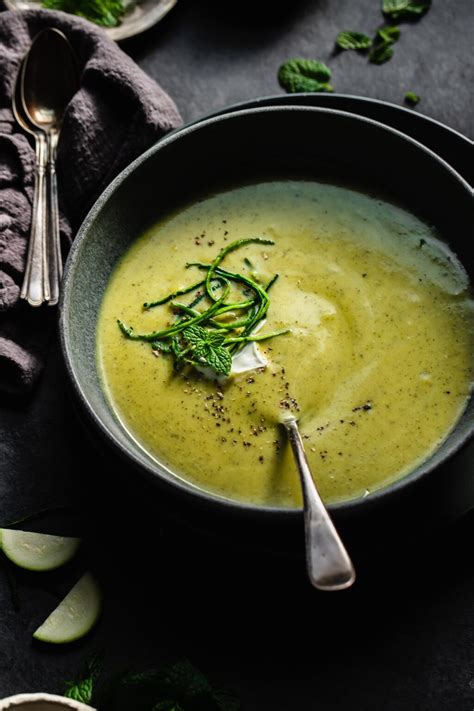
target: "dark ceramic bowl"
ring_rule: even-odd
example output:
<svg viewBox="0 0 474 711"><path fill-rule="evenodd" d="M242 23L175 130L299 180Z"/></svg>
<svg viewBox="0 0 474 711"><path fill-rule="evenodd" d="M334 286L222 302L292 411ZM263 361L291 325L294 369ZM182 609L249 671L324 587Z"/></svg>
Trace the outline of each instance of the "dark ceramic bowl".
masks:
<svg viewBox="0 0 474 711"><path fill-rule="evenodd" d="M196 489L158 463L133 441L119 422L104 395L96 368L95 339L97 317L106 285L116 263L135 239L171 209L209 191L247 180L285 176L319 179L351 185L386 196L434 224L473 278L472 221L472 197L470 187L449 165L428 149L403 134L374 121L351 114L327 109L285 106L247 110L210 119L178 131L159 142L122 172L99 198L80 229L67 262L60 311L60 330L63 353L70 378L82 406L99 433L140 472L158 485L184 497L193 506L203 504L214 509L264 518L295 520L301 514L295 509L267 508L233 501ZM471 397L468 407L450 435L432 456L404 478L374 493L370 497L336 504L330 507L337 514L362 514L375 505L394 501L400 493L412 489L465 444L474 432L474 403Z"/></svg>

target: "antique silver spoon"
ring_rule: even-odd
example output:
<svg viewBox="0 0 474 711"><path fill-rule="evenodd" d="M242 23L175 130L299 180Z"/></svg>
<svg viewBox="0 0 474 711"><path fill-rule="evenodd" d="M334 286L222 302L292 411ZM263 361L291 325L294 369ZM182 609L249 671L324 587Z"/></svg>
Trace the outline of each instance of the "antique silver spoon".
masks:
<svg viewBox="0 0 474 711"><path fill-rule="evenodd" d="M303 443L296 418L291 417L283 419L282 423L285 428L290 442L301 481L303 495L306 545L306 559L308 572L311 583L320 590L333 591L349 588L355 582L355 571L353 565L316 488L305 453Z"/></svg>
<svg viewBox="0 0 474 711"><path fill-rule="evenodd" d="M49 299L49 281L47 273L48 267L46 245L46 175L47 153L46 138L44 132L34 127L28 119L24 111L21 95L21 86L23 66L23 62L17 74L12 99L12 106L15 119L23 129L35 137L35 154L36 158L32 218L30 235L24 275L20 296L33 306L40 306L44 301Z"/></svg>
<svg viewBox="0 0 474 711"><path fill-rule="evenodd" d="M62 262L60 242L57 181L55 164L57 147L61 126L66 108L79 87L79 78L76 58L72 48L65 35L57 29L48 28L36 36L24 60L22 75L22 102L27 117L33 126L45 133L48 161L48 246L47 253L50 295L49 301L50 305L57 304L59 297L59 287L62 275Z"/></svg>

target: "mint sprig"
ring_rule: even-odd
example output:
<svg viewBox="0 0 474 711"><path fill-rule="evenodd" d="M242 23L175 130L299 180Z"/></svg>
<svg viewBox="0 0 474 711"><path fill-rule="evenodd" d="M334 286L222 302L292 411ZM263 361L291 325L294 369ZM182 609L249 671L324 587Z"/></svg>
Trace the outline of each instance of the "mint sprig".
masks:
<svg viewBox="0 0 474 711"><path fill-rule="evenodd" d="M191 326L183 331L183 339L189 345L185 348L188 354L189 362L209 367L218 375L229 375L232 364L232 357L229 351L224 347L225 339L224 335L205 329L200 326Z"/></svg>

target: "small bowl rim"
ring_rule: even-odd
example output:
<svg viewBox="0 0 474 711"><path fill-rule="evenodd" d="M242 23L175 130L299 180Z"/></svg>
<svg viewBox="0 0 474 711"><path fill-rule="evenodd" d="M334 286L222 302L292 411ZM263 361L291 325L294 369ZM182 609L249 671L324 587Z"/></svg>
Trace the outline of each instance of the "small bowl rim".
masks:
<svg viewBox="0 0 474 711"><path fill-rule="evenodd" d="M69 378L82 406L108 442L112 443L119 453L156 484L167 485L186 497L202 504L241 514L272 518L282 517L294 519L301 516L302 507L295 507L260 505L226 497L215 492L204 490L175 474L160 463L151 464L142 460L112 432L97 414L89 402L74 368L74 358L68 343L69 326L67 318L72 279L79 259L83 242L97 216L119 186L138 168L151 157L188 134L198 132L215 123L234 120L246 115L296 111L307 113L337 115L371 125L411 144L437 162L459 182L462 187L473 195L473 190L467 181L446 161L429 148L401 131L369 118L345 111L328 108L285 104L251 108L210 117L200 121L191 122L165 136L130 163L102 192L84 219L73 242L65 265L59 309L59 332L61 349ZM471 427L457 443L453 444L440 461L429 465L437 449L424 461L404 476L374 491L366 498L361 496L328 504L327 509L334 514L351 514L371 509L406 492L438 467L449 460L474 438L474 427ZM471 394L467 407L473 398Z"/></svg>
<svg viewBox="0 0 474 711"><path fill-rule="evenodd" d="M0 700L0 711L9 711L15 709L21 705L31 706L32 711L38 702L51 704L51 708L64 709L70 709L73 711L95 711L95 709L78 701L57 695L39 692L41 693L29 693L17 694Z"/></svg>

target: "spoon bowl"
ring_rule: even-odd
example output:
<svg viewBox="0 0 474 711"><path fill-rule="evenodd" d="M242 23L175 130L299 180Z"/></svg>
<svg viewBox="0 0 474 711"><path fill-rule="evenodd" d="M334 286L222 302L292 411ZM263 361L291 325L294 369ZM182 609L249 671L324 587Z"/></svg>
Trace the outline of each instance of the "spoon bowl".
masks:
<svg viewBox="0 0 474 711"><path fill-rule="evenodd" d="M36 36L27 55L23 70L23 101L26 114L33 124L46 132L59 132L67 105L79 88L79 81L77 64L73 50L66 36L60 31L54 28L47 28Z"/></svg>

